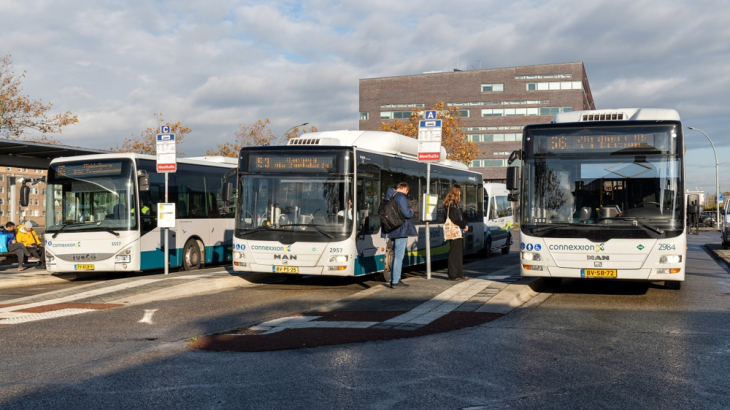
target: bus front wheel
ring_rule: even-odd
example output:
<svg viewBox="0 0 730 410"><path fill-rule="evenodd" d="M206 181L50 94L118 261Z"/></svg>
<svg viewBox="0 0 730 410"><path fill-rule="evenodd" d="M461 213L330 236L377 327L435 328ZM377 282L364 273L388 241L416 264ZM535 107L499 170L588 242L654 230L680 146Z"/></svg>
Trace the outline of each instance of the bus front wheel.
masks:
<svg viewBox="0 0 730 410"><path fill-rule="evenodd" d="M492 241L491 237L487 237L486 241L485 242L485 246L483 250L483 257L485 258L489 258L491 254Z"/></svg>
<svg viewBox="0 0 730 410"><path fill-rule="evenodd" d="M194 239L189 239L186 243L183 252L183 266L184 270L188 271L200 269L201 265L201 255L200 248L197 241Z"/></svg>
<svg viewBox="0 0 730 410"><path fill-rule="evenodd" d="M501 250L502 254L509 254L511 243L511 234L508 234L505 245L503 246Z"/></svg>
<svg viewBox="0 0 730 410"><path fill-rule="evenodd" d="M681 281L665 281L665 288L668 289L675 290L679 290L681 287Z"/></svg>

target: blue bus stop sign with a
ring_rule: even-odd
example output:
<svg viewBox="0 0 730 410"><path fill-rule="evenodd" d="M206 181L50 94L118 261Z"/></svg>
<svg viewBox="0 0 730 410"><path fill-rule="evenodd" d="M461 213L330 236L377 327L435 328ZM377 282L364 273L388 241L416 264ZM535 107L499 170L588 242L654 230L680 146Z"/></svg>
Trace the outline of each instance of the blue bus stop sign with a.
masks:
<svg viewBox="0 0 730 410"><path fill-rule="evenodd" d="M427 110L429 111L425 111L425 113L424 118L428 120L429 119L437 119L437 115L435 110Z"/></svg>

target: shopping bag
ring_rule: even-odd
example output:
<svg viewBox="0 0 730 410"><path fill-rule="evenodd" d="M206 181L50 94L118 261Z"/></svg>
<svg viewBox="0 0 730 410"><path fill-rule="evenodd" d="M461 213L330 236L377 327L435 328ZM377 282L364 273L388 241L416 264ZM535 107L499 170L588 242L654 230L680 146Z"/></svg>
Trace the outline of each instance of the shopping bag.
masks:
<svg viewBox="0 0 730 410"><path fill-rule="evenodd" d="M447 216L446 221L444 225L444 236L445 240L453 240L462 238L462 233L460 227L452 222L449 217L449 207L447 210Z"/></svg>

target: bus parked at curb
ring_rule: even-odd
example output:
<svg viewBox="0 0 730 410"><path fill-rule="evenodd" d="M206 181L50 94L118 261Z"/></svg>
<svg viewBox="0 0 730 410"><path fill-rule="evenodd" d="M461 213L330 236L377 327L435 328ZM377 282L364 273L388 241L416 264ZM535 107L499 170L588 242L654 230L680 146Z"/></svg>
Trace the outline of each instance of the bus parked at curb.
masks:
<svg viewBox="0 0 730 410"><path fill-rule="evenodd" d="M413 220L419 235L408 239L404 266L426 263L425 221L421 217L422 194L426 192L426 164L417 160L418 140L393 133L370 131L335 131L311 133L289 140L286 146L244 147L240 152L237 211L233 244L233 267L235 271L271 272L297 275L359 276L386 272L386 239L381 238L381 226L377 211L388 188L406 181L411 188L407 198L415 213ZM447 259L449 247L443 236L444 210L441 204L451 185L460 184L462 188L462 209L470 229L465 234L465 255L482 251L484 234L482 174L468 170L465 165L447 160L442 148L441 160L431 164L430 193L438 195L438 219L430 223L430 243L432 260Z"/></svg>
<svg viewBox="0 0 730 410"><path fill-rule="evenodd" d="M157 203L165 201L164 174L156 172L156 160L155 156L136 154L101 154L54 159L49 167L45 238L47 270L55 273L87 271L130 272L165 268L163 230L157 227ZM176 227L170 229L168 265L173 268L178 267L187 270L195 270L207 264L230 262L232 249L234 202L225 200L225 186L234 187L237 159L220 157L178 158L176 172L169 175L168 202L176 204Z"/></svg>
<svg viewBox="0 0 730 410"><path fill-rule="evenodd" d="M512 243L512 231L514 223L514 217L513 206L508 197L510 192L506 189L506 185L502 183L484 183L484 204L483 208L485 231L485 245L483 249L485 257L489 258L492 252L500 251L503 254L508 254Z"/></svg>
<svg viewBox="0 0 730 410"><path fill-rule="evenodd" d="M511 190L519 189L521 244L521 276L542 277L550 284L557 285L564 278L657 281L663 281L667 289L679 289L685 279L686 245L683 132L679 114L672 109L614 109L570 112L556 115L550 124L531 125L524 128L522 150L513 152L509 162L522 159L522 174L519 178L516 167L508 167L507 188Z"/></svg>

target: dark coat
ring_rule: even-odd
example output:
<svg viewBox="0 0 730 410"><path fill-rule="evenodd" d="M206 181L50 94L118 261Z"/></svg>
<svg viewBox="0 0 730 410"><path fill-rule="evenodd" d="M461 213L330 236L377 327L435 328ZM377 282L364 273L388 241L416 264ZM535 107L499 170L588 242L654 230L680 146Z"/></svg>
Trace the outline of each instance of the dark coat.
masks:
<svg viewBox="0 0 730 410"><path fill-rule="evenodd" d="M389 188L383 201L384 203L391 198L395 193L395 201L399 206L402 213L405 218L405 223L393 231L386 234L381 228L381 237L393 239L400 238L410 237L419 235L411 219L414 215L414 211L411 210L408 205L408 200L404 194L393 189L394 188Z"/></svg>
<svg viewBox="0 0 730 410"><path fill-rule="evenodd" d="M463 215L457 204L452 202L449 206L447 212L448 210L448 216L451 221L458 226L463 230L467 225L466 221L464 220Z"/></svg>

